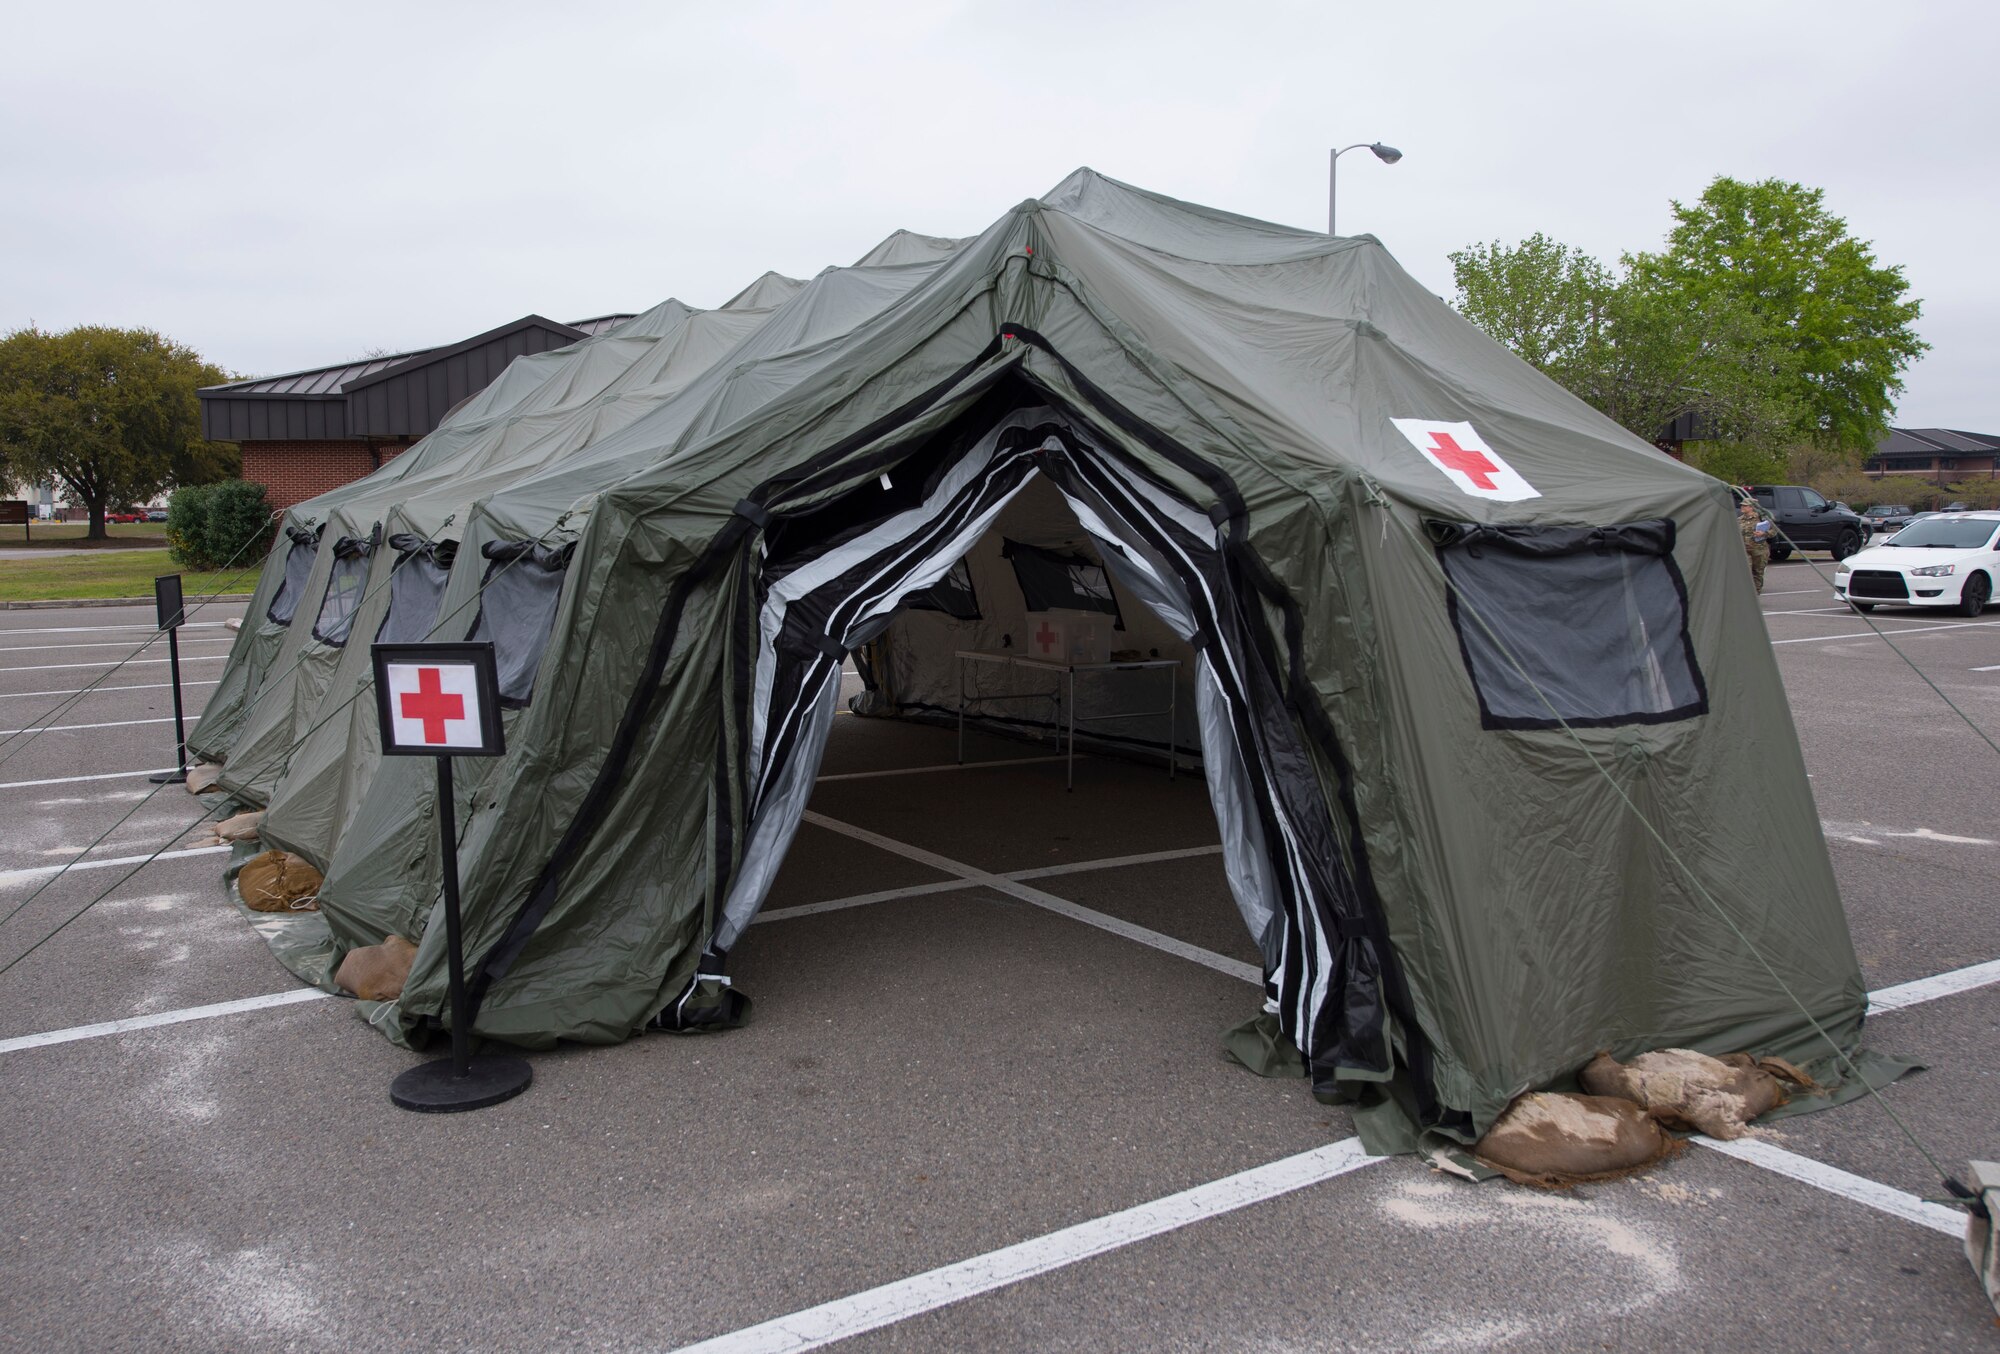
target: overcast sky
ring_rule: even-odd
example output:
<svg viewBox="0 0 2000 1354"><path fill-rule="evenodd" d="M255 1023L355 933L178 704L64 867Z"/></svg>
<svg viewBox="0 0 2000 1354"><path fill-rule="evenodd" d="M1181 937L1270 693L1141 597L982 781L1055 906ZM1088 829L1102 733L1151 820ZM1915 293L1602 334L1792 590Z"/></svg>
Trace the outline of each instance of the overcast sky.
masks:
<svg viewBox="0 0 2000 1354"><path fill-rule="evenodd" d="M1310 228L1325 227L1327 147L1381 138L1407 152L1394 168L1359 153L1341 159L1340 228L1375 234L1421 281L1449 296L1451 249L1540 231L1608 257L1661 244L1671 199L1692 200L1717 173L1824 187L1829 207L1910 279L1933 351L1911 371L1896 422L2000 431L2000 278L1991 250L2000 204L1992 67L2000 10L1979 3L1343 4L843 3L835 4L46 5L10 7L0 69L0 329L97 323L160 328L232 371L256 375L454 341L532 311L560 320L644 308L670 295L711 307L769 268L801 277L855 258L894 228L969 235L1081 165L1182 198Z"/></svg>

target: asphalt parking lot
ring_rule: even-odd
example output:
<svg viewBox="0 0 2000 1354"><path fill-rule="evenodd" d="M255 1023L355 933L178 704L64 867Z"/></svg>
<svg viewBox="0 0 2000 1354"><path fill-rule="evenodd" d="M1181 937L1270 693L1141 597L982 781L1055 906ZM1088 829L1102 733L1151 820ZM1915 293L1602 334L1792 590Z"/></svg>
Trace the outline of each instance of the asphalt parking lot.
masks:
<svg viewBox="0 0 2000 1354"><path fill-rule="evenodd" d="M39 718L145 638L151 609L0 611L0 917L43 890L0 928L0 964L77 917L0 980L0 1344L34 1349L617 1349L989 1349L1964 1349L1994 1340L1994 1311L1977 1288L1924 1166L1867 1102L1780 1123L1746 1160L1698 1145L1645 1177L1554 1195L1446 1179L1414 1160L1361 1157L1347 1115L1225 1061L1218 1035L1256 1010L1253 949L1228 898L1201 778L1082 758L1072 796L1047 748L973 735L960 770L949 731L839 717L810 819L731 971L757 1007L745 1030L538 1055L528 1094L480 1113L431 1119L391 1108L388 1081L413 1061L329 998L182 1017L202 1007L298 990L220 893L220 854L144 856L188 839L201 807L143 776L172 760L165 652L155 647L52 720ZM1859 952L1878 1005L1869 1041L1929 1065L1888 1095L1949 1166L2000 1155L2000 825L1991 821L2000 762L1801 560L1771 567L1764 604ZM2000 735L2000 609L1977 621L1884 609L1872 617L1970 717ZM184 633L189 682L213 682L231 634L218 624ZM48 876L87 845L86 869Z"/></svg>

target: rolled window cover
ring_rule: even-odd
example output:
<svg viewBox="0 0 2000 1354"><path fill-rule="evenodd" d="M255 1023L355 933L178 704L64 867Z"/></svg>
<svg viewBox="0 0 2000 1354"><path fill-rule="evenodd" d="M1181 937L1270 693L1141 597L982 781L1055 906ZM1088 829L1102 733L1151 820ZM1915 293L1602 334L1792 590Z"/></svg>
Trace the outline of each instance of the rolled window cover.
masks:
<svg viewBox="0 0 2000 1354"><path fill-rule="evenodd" d="M493 642L502 707L521 708L530 703L537 671L548 642L566 570L574 550L574 542L552 548L531 541L489 542L481 551L489 563L482 586L481 605L468 639Z"/></svg>
<svg viewBox="0 0 2000 1354"><path fill-rule="evenodd" d="M428 638L436 622L458 543L454 541L435 542L414 533L399 533L389 536L388 545L398 553L389 584L389 607L374 639L379 643L418 643Z"/></svg>
<svg viewBox="0 0 2000 1354"><path fill-rule="evenodd" d="M316 556L320 531L288 526L285 531L292 542L286 558L283 582L267 610L267 620L282 626L289 626L295 614Z"/></svg>
<svg viewBox="0 0 2000 1354"><path fill-rule="evenodd" d="M1708 711L1707 692L1688 631L1685 583L1673 557L1674 523L1661 519L1602 527L1503 525L1432 521L1426 524L1450 583L1447 602L1465 665L1478 697L1483 728L1523 729L1663 723L1690 718Z"/></svg>
<svg viewBox="0 0 2000 1354"><path fill-rule="evenodd" d="M334 548L335 560L312 633L314 638L333 647L345 647L366 587L370 561L377 539L372 535L367 538L343 537L336 541Z"/></svg>

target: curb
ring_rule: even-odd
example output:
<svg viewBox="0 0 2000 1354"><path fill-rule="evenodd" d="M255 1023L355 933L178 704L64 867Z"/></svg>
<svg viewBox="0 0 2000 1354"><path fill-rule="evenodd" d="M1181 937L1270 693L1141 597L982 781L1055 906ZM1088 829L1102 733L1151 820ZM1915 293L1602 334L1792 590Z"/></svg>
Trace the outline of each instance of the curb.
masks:
<svg viewBox="0 0 2000 1354"><path fill-rule="evenodd" d="M0 601L0 611L106 607L125 607L154 606L154 597L65 599L26 601ZM200 602L224 602L249 601L254 594L241 593L237 594L220 594L198 598Z"/></svg>

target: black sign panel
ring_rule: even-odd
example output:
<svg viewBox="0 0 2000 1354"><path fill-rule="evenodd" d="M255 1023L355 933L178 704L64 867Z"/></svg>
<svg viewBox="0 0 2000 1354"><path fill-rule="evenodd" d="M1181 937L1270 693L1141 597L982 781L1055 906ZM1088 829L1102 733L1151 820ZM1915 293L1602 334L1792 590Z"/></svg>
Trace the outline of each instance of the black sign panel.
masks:
<svg viewBox="0 0 2000 1354"><path fill-rule="evenodd" d="M173 629L185 623L182 581L181 575L155 577L155 592L157 628L161 630Z"/></svg>
<svg viewBox="0 0 2000 1354"><path fill-rule="evenodd" d="M371 647L382 749L384 755L497 756L505 753L493 645L486 642L443 642L422 644L376 644Z"/></svg>

